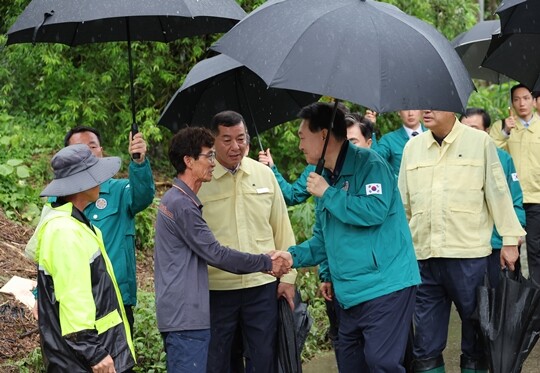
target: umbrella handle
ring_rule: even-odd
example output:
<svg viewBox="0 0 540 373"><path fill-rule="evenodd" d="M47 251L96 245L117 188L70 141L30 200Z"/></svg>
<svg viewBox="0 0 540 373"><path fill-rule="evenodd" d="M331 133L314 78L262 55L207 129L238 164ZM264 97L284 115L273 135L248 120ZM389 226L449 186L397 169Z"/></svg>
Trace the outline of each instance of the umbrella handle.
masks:
<svg viewBox="0 0 540 373"><path fill-rule="evenodd" d="M54 10L49 11L51 12L45 12L44 14L44 18L42 23L34 28L34 30L32 38L32 44L35 45L37 37L38 32L48 19L49 18L54 15Z"/></svg>
<svg viewBox="0 0 540 373"><path fill-rule="evenodd" d="M318 161L315 172L319 175L321 175L325 164L325 160L322 156Z"/></svg>
<svg viewBox="0 0 540 373"><path fill-rule="evenodd" d="M132 138L139 132L138 130L138 126L134 121L131 126L131 132ZM131 159L140 159L141 155L140 153L133 153L131 157L133 158Z"/></svg>

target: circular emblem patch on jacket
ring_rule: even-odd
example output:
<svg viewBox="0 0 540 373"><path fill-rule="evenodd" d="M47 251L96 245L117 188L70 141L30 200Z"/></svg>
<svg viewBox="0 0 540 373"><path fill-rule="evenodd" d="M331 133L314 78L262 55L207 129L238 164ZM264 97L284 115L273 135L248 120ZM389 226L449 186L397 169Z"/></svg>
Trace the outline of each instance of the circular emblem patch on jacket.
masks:
<svg viewBox="0 0 540 373"><path fill-rule="evenodd" d="M107 201L103 198L98 198L100 199L96 200L95 204L98 209L105 209L107 205Z"/></svg>

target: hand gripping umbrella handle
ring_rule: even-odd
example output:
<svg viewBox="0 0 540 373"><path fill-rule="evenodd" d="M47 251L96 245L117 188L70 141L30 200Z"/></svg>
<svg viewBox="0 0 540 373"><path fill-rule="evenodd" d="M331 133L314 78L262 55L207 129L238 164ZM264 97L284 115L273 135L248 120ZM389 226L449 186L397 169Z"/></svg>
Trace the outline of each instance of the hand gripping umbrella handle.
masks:
<svg viewBox="0 0 540 373"><path fill-rule="evenodd" d="M131 134L132 138L139 132L137 124L134 121L131 126ZM140 159L141 154L139 153L133 153L131 157L133 158L131 159Z"/></svg>

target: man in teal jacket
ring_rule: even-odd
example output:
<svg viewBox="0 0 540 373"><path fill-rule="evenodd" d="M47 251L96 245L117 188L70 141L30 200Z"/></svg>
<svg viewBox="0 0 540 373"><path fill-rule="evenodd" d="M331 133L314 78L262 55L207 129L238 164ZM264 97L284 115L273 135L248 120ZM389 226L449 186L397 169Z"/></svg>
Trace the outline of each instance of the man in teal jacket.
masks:
<svg viewBox="0 0 540 373"><path fill-rule="evenodd" d="M523 195L516 170L512 158L510 154L500 148L497 148L497 153L503 169L512 198L515 212L521 225L525 228L526 222L525 211L523 207ZM491 242L493 251L488 260L488 273L491 287L496 287L499 281L500 265L500 250L502 247L502 238L494 226ZM484 110L480 108L468 108L463 116L461 116L460 121L468 126L488 133L491 122L491 119L488 113Z"/></svg>
<svg viewBox="0 0 540 373"><path fill-rule="evenodd" d="M386 134L373 146L373 149L380 154L382 158L386 160L391 166L395 174L398 175L400 167L403 150L405 145L409 140L411 138L425 131L425 127L421 124L422 112L421 110L403 110L398 112L403 122L402 127L396 130Z"/></svg>
<svg viewBox="0 0 540 373"><path fill-rule="evenodd" d="M325 103L315 103L302 109L299 116L303 119L299 130L300 146L309 164L317 164L326 136L330 136L326 157L326 168L321 176L311 172L307 180L307 190L318 199L316 206L316 220L313 237L299 245L289 248L295 267L309 267L328 261L331 279L339 305L339 349L338 364L340 372L369 371L373 372L404 371L402 363L413 312L415 288L420 279L411 237L394 174L384 160L374 152L354 146L347 141L344 114L339 109L330 134L328 130L333 107Z"/></svg>
<svg viewBox="0 0 540 373"><path fill-rule="evenodd" d="M133 336L133 308L136 304L137 296L135 246L135 217L137 213L143 210L152 203L155 193L154 181L149 161L146 157L146 144L141 133L137 133L132 138L130 134L129 154L140 153L139 159L132 159L129 166L129 179L110 179L101 185L99 198L84 209L85 216L102 231L106 250L112 263ZM100 134L95 128L79 126L69 130L64 139L64 145L85 144L89 146L93 154L99 158L103 158L103 151Z"/></svg>

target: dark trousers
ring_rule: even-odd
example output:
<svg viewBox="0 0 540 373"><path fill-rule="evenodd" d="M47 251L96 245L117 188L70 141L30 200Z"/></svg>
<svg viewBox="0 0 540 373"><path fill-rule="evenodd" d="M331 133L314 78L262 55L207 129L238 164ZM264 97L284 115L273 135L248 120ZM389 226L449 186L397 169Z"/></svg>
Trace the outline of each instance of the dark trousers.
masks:
<svg viewBox="0 0 540 373"><path fill-rule="evenodd" d="M523 204L526 214L526 229L527 235L525 236L527 248L527 258L529 269L530 278L534 281L535 284L540 285L540 204L527 203Z"/></svg>
<svg viewBox="0 0 540 373"><path fill-rule="evenodd" d="M207 329L193 330L168 332L162 333L166 355L167 373L183 373L204 372L206 368L208 352L208 348L210 337L210 331Z"/></svg>
<svg viewBox="0 0 540 373"><path fill-rule="evenodd" d="M130 330L132 340L134 340L134 317L133 306L129 305L125 305L124 308L126 316ZM132 373L134 369L129 369L124 372L125 373Z"/></svg>
<svg viewBox="0 0 540 373"><path fill-rule="evenodd" d="M348 309L339 308L339 347L338 366L341 373L369 372L374 373L404 373L403 360L413 313L416 287L410 287L360 304Z"/></svg>
<svg viewBox="0 0 540 373"><path fill-rule="evenodd" d="M462 338L461 347L463 355L470 360L483 361L485 357L478 322L471 318L476 307L476 288L482 284L487 268L488 258L463 259L433 258L419 261L422 283L418 286L414 319L415 325L415 342L414 351L415 359L424 360L441 356L447 341L449 320L452 302L455 304L462 321Z"/></svg>
<svg viewBox="0 0 540 373"><path fill-rule="evenodd" d="M339 346L338 344L339 340L339 336L338 332L339 328L339 316L338 318L339 313L338 308L339 310L339 305L334 295L334 297L332 301L325 300L326 311L329 322L328 336L331 342L335 352L336 360L338 359L339 351Z"/></svg>
<svg viewBox="0 0 540 373"><path fill-rule="evenodd" d="M276 338L278 313L277 298L277 281L269 284L251 288L225 291L210 291L211 335L207 371L211 373L229 373L231 369L230 365L232 344L239 323L244 336L251 358L250 362L255 372L261 372L274 373L276 368Z"/></svg>

